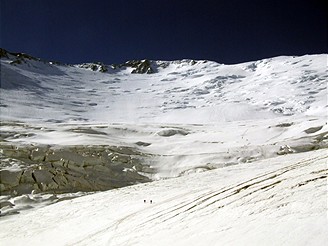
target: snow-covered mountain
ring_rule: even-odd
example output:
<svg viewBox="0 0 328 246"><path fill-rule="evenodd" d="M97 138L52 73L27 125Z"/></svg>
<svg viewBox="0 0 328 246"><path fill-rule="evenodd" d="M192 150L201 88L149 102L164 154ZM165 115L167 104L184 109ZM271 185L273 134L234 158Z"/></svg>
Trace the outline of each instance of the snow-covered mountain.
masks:
<svg viewBox="0 0 328 246"><path fill-rule="evenodd" d="M280 57L233 65L225 65L214 62L186 60L168 62L158 61L130 61L125 64L108 66L97 64L86 64L70 66L57 64L52 62L43 62L28 55L12 54L2 51L1 67L2 109L2 119L11 120L20 119L26 121L69 122L84 121L88 122L153 123L215 123L225 121L271 118L275 116L300 114L322 114L326 105L327 55L311 55L299 57Z"/></svg>
<svg viewBox="0 0 328 246"><path fill-rule="evenodd" d="M0 154L1 191L0 202L2 215L21 214L0 217L0 240L9 245L31 244L76 245L281 245L322 245L327 239L327 149L328 144L327 107L327 54L292 57L283 56L233 65L225 65L210 61L183 60L175 61L129 61L123 64L107 65L99 62L74 65L45 61L23 53L14 53L1 49Z"/></svg>

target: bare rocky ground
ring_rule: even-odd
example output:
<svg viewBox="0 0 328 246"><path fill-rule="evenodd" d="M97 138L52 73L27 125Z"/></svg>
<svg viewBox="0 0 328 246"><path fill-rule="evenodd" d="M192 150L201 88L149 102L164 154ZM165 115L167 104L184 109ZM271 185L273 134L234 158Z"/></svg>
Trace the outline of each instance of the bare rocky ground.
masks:
<svg viewBox="0 0 328 246"><path fill-rule="evenodd" d="M3 170L0 170L1 178L1 195L15 195L28 194L32 192L47 192L56 193L86 191L97 191L106 190L149 181L147 174L151 174L155 171L146 164L147 154L142 153L129 147L103 146L70 146L66 147L46 146L17 145L1 143L0 147L1 151L1 164ZM6 166L17 166L16 170L7 170L3 169Z"/></svg>
<svg viewBox="0 0 328 246"><path fill-rule="evenodd" d="M147 163L148 154L142 153L130 147L106 146L61 146L37 145L39 146L17 144L2 142L0 148L0 216L16 214L23 210L34 208L38 206L43 206L84 195L92 192L108 190L151 181L150 177L155 172Z"/></svg>

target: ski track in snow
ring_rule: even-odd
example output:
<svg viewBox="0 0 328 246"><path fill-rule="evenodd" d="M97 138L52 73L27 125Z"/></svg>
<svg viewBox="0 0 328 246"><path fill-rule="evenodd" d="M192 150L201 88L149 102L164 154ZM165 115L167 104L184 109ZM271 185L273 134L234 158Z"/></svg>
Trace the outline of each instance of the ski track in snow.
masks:
<svg viewBox="0 0 328 246"><path fill-rule="evenodd" d="M12 56L1 58L1 86L0 90L1 136L6 142L14 145L93 146L101 145L130 147L152 156L150 167L157 171L151 178L157 181L87 195L53 204L49 201L14 215L0 217L0 244L7 245L110 245L325 245L328 240L327 193L328 158L327 149L327 54L296 57L284 56L232 65L226 65L208 61L150 61L156 68L154 74L131 74L132 68L126 67L114 69L109 67L104 73L90 69L96 64L62 65L27 59L20 64L11 64L16 58ZM12 166L0 166L1 169L12 170L21 168L17 163ZM12 202L21 200L24 206L24 197L11 200ZM276 156L279 151L286 155Z"/></svg>
<svg viewBox="0 0 328 246"><path fill-rule="evenodd" d="M324 149L311 153L297 154L287 157L280 157L250 164L246 166L233 166L178 178L113 190L51 205L26 214L5 218L1 222L1 238L11 245L19 245L21 238L27 243L39 242L39 244L58 245L166 245L172 243L187 245L215 245L236 244L253 245L257 243L268 245L308 245L313 243L319 245L327 240L327 228L326 205L327 153ZM142 202L144 198L153 200L152 204ZM56 239L58 231L62 237ZM308 222L312 228L306 228ZM292 225L296 226L291 230Z"/></svg>

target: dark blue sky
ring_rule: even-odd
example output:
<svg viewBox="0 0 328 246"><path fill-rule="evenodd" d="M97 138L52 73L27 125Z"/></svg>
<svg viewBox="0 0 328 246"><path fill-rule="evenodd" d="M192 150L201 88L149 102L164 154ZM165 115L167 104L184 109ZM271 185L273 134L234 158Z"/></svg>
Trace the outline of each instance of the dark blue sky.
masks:
<svg viewBox="0 0 328 246"><path fill-rule="evenodd" d="M44 59L70 63L101 61L107 64L118 63L133 59L151 59L170 60L187 58L212 60L222 63L236 63L281 55L298 55L320 53L327 53L327 16L325 10L325 1L315 0L302 1L284 0L224 0L99 0L95 1L73 0L0 0L1 18L1 29L0 46L10 51L17 52L24 52Z"/></svg>

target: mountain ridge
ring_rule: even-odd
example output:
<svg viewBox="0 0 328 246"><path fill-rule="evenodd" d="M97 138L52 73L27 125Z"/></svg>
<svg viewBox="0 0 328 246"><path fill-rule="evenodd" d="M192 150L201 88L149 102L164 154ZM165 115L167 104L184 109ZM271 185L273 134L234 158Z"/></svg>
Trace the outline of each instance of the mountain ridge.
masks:
<svg viewBox="0 0 328 246"><path fill-rule="evenodd" d="M126 122L209 123L271 117L293 115L301 113L314 114L323 113L327 104L325 90L328 76L326 67L327 55L310 55L298 57L287 57L283 56L256 61L232 65L227 65L209 61L182 60L176 61L152 61L148 60L132 61L113 67L99 63L87 63L76 65L61 65L51 62L45 62L25 54L17 53L7 53L2 49L1 70L1 85L2 95L1 106L3 119L32 119L43 118L49 108L52 109L53 117L48 117L47 121L62 122L69 121Z"/></svg>
<svg viewBox="0 0 328 246"><path fill-rule="evenodd" d="M194 65L198 63L205 63L210 62L219 64L224 65L233 65L250 63L263 62L277 58L293 58L309 56L327 55L326 53L318 54L307 54L295 56L295 55L292 56L282 55L260 59L255 61L249 61L238 63L230 64L218 63L217 61L213 61L200 59L190 59L168 60L139 59L134 59L128 60L122 63L116 63L106 64L100 61L86 62L70 64L57 61L41 59L29 54L22 52L12 52L7 50L3 48L0 48L0 58L12 59L12 64L21 64L22 62L26 62L26 59L46 63L53 65L74 66L90 69L94 71L107 72L109 68L113 69L128 68L126 67L134 68L131 73L149 74L157 71L157 67L165 68L170 64L179 64L186 63L184 64Z"/></svg>
<svg viewBox="0 0 328 246"><path fill-rule="evenodd" d="M109 64L105 64L102 62L86 62L75 64L62 63L57 61L49 61L21 52L12 52L5 50L7 49L0 48L0 58L4 58L11 59L11 65L25 63L29 60L42 62L44 63L48 63L51 65L74 66L89 69L93 71L106 72L110 69L117 70L115 69L125 68L129 67L134 69L130 73L148 74L156 72L158 66L160 67L164 67L168 65L168 63L188 63L192 65L198 62L207 62L207 60L200 60L198 61L190 59L185 59L168 61L154 60L147 59L133 60L129 60L125 62L117 64L115 63Z"/></svg>

